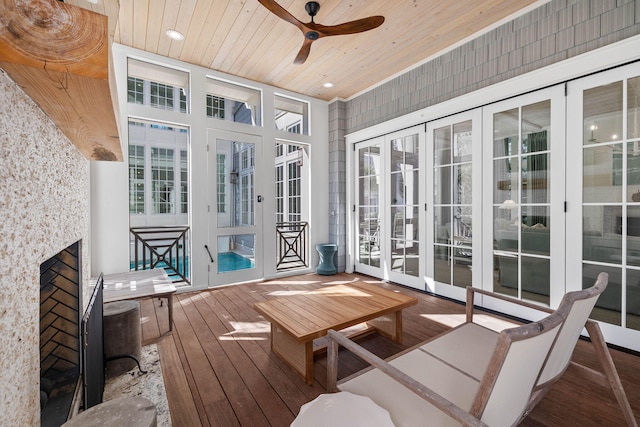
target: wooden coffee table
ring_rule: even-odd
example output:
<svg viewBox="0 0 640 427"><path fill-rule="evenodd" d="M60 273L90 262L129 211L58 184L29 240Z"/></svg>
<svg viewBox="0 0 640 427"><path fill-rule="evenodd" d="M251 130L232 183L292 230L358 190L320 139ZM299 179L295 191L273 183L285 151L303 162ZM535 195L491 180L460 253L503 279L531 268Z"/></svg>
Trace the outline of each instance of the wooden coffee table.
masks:
<svg viewBox="0 0 640 427"><path fill-rule="evenodd" d="M306 380L310 386L313 382L313 372L314 340L326 336L328 329L341 330L364 323L363 327L353 334L359 336L374 331L399 343L402 341L402 310L417 303L417 299L398 292L391 291L377 286L359 282L342 285L336 285L310 290L296 295L272 299L254 304L253 308L271 323L271 349ZM323 351L325 348L319 348L314 352Z"/></svg>

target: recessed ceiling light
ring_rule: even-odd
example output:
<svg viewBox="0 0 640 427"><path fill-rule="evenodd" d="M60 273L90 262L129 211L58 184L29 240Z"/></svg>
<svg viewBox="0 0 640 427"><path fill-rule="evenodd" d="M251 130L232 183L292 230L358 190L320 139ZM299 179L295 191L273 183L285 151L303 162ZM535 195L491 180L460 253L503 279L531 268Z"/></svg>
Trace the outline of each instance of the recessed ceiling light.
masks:
<svg viewBox="0 0 640 427"><path fill-rule="evenodd" d="M323 82L323 87L328 88L330 88L334 86L334 84L330 82L325 82L324 84Z"/></svg>
<svg viewBox="0 0 640 427"><path fill-rule="evenodd" d="M166 35L173 40L179 40L177 41L184 40L184 35L178 31L176 30L171 29L166 31Z"/></svg>

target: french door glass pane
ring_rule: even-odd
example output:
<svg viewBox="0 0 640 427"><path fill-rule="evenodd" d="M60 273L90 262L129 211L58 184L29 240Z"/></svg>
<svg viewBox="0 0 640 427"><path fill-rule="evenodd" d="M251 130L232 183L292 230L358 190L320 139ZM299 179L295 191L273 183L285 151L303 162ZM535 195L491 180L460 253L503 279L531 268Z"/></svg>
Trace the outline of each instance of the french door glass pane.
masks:
<svg viewBox="0 0 640 427"><path fill-rule="evenodd" d="M471 285L472 243L472 132L472 121L465 121L433 129L434 141L434 211L434 275L437 282L463 287Z"/></svg>
<svg viewBox="0 0 640 427"><path fill-rule="evenodd" d="M218 273L226 273L246 269L255 268L255 234L244 234L242 235L232 235L218 236L218 261L217 265L218 269Z"/></svg>
<svg viewBox="0 0 640 427"><path fill-rule="evenodd" d="M223 199L218 198L218 213L217 224L219 228L225 227L248 226L254 225L254 158L255 148L253 143L247 143L218 139L216 146L218 159L224 159L224 163L217 163L217 176L225 175L226 188L218 189L218 195L225 194Z"/></svg>
<svg viewBox="0 0 640 427"><path fill-rule="evenodd" d="M600 271L609 272L609 285L598 301L592 317L605 322L637 329L640 312L640 273L637 269L640 264L640 151L638 139L638 77L625 81L619 81L585 90L583 94L583 184L583 286L591 285ZM627 105L626 117L628 126L624 127L625 111L625 101ZM628 87L625 100L625 83Z"/></svg>
<svg viewBox="0 0 640 427"><path fill-rule="evenodd" d="M493 120L494 146L493 176L494 232L494 291L549 305L550 301L550 187L550 148L551 104L550 99L496 113Z"/></svg>
<svg viewBox="0 0 640 427"><path fill-rule="evenodd" d="M417 277L419 273L419 232L418 228L419 220L418 199L419 191L419 155L418 134L391 139L390 174L391 189L390 194L391 204L389 222L391 233L391 271Z"/></svg>
<svg viewBox="0 0 640 427"><path fill-rule="evenodd" d="M628 80L628 111L627 118L628 138L640 138L640 77L636 77Z"/></svg>
<svg viewBox="0 0 640 427"><path fill-rule="evenodd" d="M622 275L623 269L619 267L599 265L592 265L585 263L583 265L583 290L593 286L600 272L605 272L609 275L607 288L600 296L590 316L591 319L597 320L616 325L621 325L622 316L621 313Z"/></svg>
<svg viewBox="0 0 640 427"><path fill-rule="evenodd" d="M583 141L584 145L591 145L597 143L604 143L618 140L622 138L623 98L623 82L619 81L606 85L586 90L584 92L583 107L584 105L583 118Z"/></svg>
<svg viewBox="0 0 640 427"><path fill-rule="evenodd" d="M359 217L358 234L358 251L360 263L374 267L380 267L380 239L379 212L381 171L380 156L380 146L370 146L358 150L358 198L359 206L358 213Z"/></svg>

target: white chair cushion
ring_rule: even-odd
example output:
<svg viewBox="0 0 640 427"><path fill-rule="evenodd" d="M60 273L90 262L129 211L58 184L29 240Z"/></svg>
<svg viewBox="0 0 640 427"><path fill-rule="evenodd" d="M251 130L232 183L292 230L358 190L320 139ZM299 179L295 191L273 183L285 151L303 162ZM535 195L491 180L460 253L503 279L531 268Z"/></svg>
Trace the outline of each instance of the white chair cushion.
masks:
<svg viewBox="0 0 640 427"><path fill-rule="evenodd" d="M426 425L435 426L460 426L458 423L402 385L377 369L372 369L343 383L338 386L340 390L368 396L377 404L389 411L392 421L397 427ZM465 410L469 410L479 387L479 381L425 352L420 349L415 349L391 361L390 364L402 371L417 381L427 386L439 394Z"/></svg>
<svg viewBox="0 0 640 427"><path fill-rule="evenodd" d="M478 324L468 323L450 331L434 340L431 341L420 347L420 349L470 375L480 382L483 376L486 371L496 346L498 340L499 334ZM473 352L468 350L473 348Z"/></svg>
<svg viewBox="0 0 640 427"><path fill-rule="evenodd" d="M388 411L375 404L370 398L353 394L348 392L340 392L329 394L322 394L312 401L302 405L298 415L290 427L370 427L374 426L381 427L394 427Z"/></svg>

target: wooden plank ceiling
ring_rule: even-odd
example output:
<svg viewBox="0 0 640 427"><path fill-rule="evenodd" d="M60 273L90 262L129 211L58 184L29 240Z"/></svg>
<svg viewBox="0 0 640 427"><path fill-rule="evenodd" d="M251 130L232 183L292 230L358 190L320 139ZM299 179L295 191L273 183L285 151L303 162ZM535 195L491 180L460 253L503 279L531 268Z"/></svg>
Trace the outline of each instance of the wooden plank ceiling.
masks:
<svg viewBox="0 0 640 427"><path fill-rule="evenodd" d="M388 78L533 4L540 5L549 0L323 0L315 22L325 25L333 25L374 15L384 15L385 21L381 27L364 33L323 38L312 43L310 56L303 65L294 65L293 61L303 42L303 35L297 28L270 13L256 0L64 0L69 3L109 16L109 30L114 42L322 99L348 98ZM310 20L304 8L306 0L278 0L279 4L302 22ZM176 29L185 35L184 41L172 41L165 34L168 29ZM325 82L334 83L332 88L322 87Z"/></svg>

